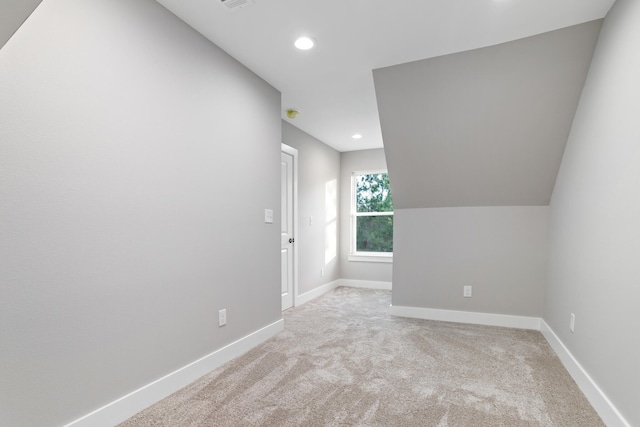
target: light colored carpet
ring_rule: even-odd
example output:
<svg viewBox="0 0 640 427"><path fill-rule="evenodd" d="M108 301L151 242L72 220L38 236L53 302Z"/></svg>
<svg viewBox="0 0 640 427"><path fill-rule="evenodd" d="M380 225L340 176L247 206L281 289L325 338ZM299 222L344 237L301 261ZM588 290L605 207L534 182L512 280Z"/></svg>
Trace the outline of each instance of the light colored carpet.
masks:
<svg viewBox="0 0 640 427"><path fill-rule="evenodd" d="M226 364L125 422L120 427L151 426L427 426L441 427L466 426L559 426L592 427L604 425L539 332L502 328L391 317L387 314L392 295L388 291L339 288L329 294L284 313L285 331L242 356Z"/></svg>

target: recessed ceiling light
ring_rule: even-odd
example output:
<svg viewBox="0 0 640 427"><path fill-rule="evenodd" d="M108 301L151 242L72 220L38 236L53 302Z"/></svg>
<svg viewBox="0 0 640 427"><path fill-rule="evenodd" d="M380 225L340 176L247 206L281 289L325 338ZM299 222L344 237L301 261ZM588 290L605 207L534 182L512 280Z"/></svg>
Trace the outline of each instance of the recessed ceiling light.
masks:
<svg viewBox="0 0 640 427"><path fill-rule="evenodd" d="M312 38L305 36L301 37L300 37L294 42L295 47L301 50L308 50L314 47L315 46L315 42Z"/></svg>
<svg viewBox="0 0 640 427"><path fill-rule="evenodd" d="M361 134L357 133L351 136L353 137L351 138L356 139L361 139L363 136Z"/></svg>

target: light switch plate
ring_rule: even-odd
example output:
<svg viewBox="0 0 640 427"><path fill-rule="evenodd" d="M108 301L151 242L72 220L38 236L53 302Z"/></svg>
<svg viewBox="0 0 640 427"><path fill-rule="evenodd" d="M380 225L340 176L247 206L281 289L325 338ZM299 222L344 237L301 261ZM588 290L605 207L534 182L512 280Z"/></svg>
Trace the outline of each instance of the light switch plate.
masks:
<svg viewBox="0 0 640 427"><path fill-rule="evenodd" d="M265 209L265 218L264 222L269 224L273 223L273 210L269 209Z"/></svg>
<svg viewBox="0 0 640 427"><path fill-rule="evenodd" d="M570 323L569 328L571 333L572 332L573 333L575 329L575 315L576 314L572 313L570 315Z"/></svg>
<svg viewBox="0 0 640 427"><path fill-rule="evenodd" d="M219 311L219 327L226 325L226 309L222 309L220 310Z"/></svg>

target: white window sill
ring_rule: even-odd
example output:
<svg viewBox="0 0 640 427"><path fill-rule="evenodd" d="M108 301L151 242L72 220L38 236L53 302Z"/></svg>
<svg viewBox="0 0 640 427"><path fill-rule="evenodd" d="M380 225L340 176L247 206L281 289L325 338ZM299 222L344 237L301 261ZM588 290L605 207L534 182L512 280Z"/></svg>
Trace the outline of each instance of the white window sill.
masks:
<svg viewBox="0 0 640 427"><path fill-rule="evenodd" d="M357 254L348 254L348 261L353 262L368 262L389 263L393 262L393 253L377 253L365 254L359 253Z"/></svg>

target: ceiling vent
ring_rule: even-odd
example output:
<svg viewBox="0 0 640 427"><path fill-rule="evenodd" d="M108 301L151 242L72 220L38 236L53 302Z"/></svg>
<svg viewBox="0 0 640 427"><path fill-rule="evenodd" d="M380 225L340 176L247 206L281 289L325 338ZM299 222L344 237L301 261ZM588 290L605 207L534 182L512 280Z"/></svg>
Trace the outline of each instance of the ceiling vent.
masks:
<svg viewBox="0 0 640 427"><path fill-rule="evenodd" d="M252 6L254 4L254 0L220 0L221 4L222 4L228 8L228 9L235 10Z"/></svg>

